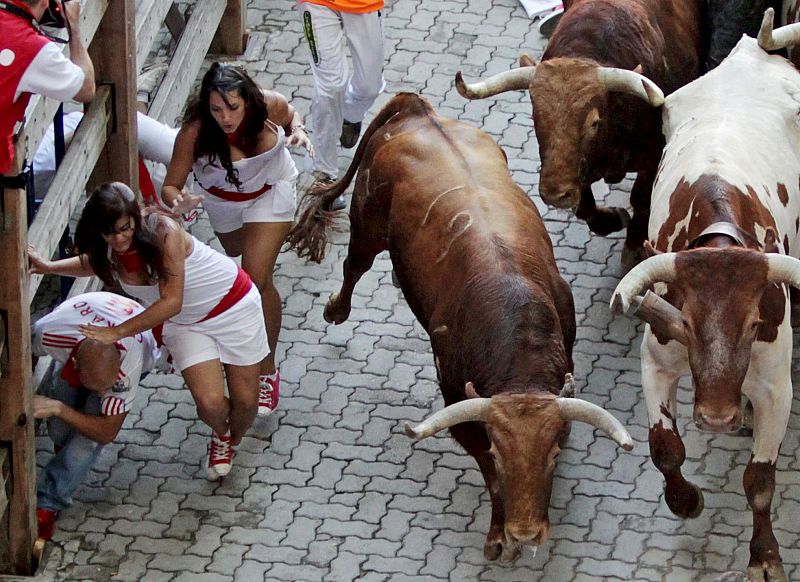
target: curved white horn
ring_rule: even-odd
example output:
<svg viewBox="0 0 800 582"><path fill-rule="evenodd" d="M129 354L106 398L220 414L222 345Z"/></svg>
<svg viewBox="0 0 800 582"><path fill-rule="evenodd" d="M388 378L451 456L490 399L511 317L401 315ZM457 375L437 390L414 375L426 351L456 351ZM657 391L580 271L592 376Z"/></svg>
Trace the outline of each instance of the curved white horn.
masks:
<svg viewBox="0 0 800 582"><path fill-rule="evenodd" d="M641 262L628 273L618 284L612 296L610 307L613 312L627 312L631 304L632 299L644 289L657 282L673 282L676 276L675 265L676 253L670 252L656 255Z"/></svg>
<svg viewBox="0 0 800 582"><path fill-rule="evenodd" d="M412 427L408 422L405 426L405 432L409 437L420 440L459 423L471 421L484 421L491 405L491 399L479 397L461 401L450 405L428 417L420 423Z"/></svg>
<svg viewBox="0 0 800 582"><path fill-rule="evenodd" d="M633 449L633 441L627 430L612 414L598 406L587 401L575 398L560 398L556 399L559 404L562 418L569 421L581 421L589 424L601 430L605 433L627 452Z"/></svg>
<svg viewBox="0 0 800 582"><path fill-rule="evenodd" d="M793 45L800 44L800 23L792 24L773 30L774 14L773 8L768 8L765 12L759 32L757 37L759 46L763 49L768 51L782 49Z"/></svg>
<svg viewBox="0 0 800 582"><path fill-rule="evenodd" d="M641 74L625 69L606 67L598 67L597 72L597 77L599 82L606 87L608 91L618 91L637 96L655 107L661 106L664 102L664 95L661 89L653 81Z"/></svg>
<svg viewBox="0 0 800 582"><path fill-rule="evenodd" d="M767 276L768 281L772 283L786 283L800 290L800 260L790 256L771 253L766 254L769 269Z"/></svg>
<svg viewBox="0 0 800 582"><path fill-rule="evenodd" d="M499 73L484 80L471 84L465 84L461 71L457 72L455 82L458 93L462 96L468 99L480 99L496 95L507 91L516 90L527 90L532 82L535 72L535 66L530 66L526 67L521 67Z"/></svg>

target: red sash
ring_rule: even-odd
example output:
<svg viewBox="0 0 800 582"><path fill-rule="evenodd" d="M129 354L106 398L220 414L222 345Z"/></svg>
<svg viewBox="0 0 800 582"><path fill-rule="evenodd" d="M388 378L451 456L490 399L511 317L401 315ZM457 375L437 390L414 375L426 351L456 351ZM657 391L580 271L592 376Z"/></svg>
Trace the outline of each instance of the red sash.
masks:
<svg viewBox="0 0 800 582"><path fill-rule="evenodd" d="M249 292L253 285L252 281L248 274L239 266L237 275L230 289L227 293L213 309L202 319L198 321L198 323L209 320L223 313L232 307L237 303Z"/></svg>
<svg viewBox="0 0 800 582"><path fill-rule="evenodd" d="M230 289L214 308L203 318L195 323L198 323L209 320L225 312L236 304L249 292L253 285L252 281L248 274L239 266L237 275ZM163 328L164 322L154 327L152 332L158 347L163 346Z"/></svg>
<svg viewBox="0 0 800 582"><path fill-rule="evenodd" d="M213 186L207 188L203 187L206 191L215 196L222 199L234 202L242 202L252 200L260 196L271 189L272 185L266 183L263 187L256 191L252 192L232 192Z"/></svg>
<svg viewBox="0 0 800 582"><path fill-rule="evenodd" d="M150 174L141 156L138 157L139 176L139 188L146 206L158 206L159 198Z"/></svg>

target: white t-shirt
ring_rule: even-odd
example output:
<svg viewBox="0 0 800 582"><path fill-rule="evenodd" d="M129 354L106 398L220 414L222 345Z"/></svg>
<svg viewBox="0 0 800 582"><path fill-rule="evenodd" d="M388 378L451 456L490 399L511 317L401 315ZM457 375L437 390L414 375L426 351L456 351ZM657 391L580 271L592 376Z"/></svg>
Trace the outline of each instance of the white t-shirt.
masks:
<svg viewBox="0 0 800 582"><path fill-rule="evenodd" d="M50 42L45 45L37 54L21 78L15 94L14 100L18 99L22 92L28 92L36 94L42 94L60 101L71 101L83 85L85 74L81 68L68 59L61 51L60 46Z"/></svg>
<svg viewBox="0 0 800 582"><path fill-rule="evenodd" d="M38 320L33 326L32 337L32 353L37 356L48 355L67 366L73 350L84 337L77 326L85 324L116 326L142 312L144 308L135 301L113 293L103 292L80 294L64 302L51 313ZM147 331L121 340L116 344L121 353L121 362L117 382L101 396L102 413L107 416L117 415L130 411L142 373L157 369L165 371L169 369L166 350L158 348L151 332Z"/></svg>

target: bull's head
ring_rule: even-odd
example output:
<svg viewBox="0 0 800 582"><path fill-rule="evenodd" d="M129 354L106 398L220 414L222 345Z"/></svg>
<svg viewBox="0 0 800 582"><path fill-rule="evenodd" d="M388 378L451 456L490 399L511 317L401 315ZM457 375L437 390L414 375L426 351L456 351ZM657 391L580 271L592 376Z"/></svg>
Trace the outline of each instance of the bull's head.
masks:
<svg viewBox="0 0 800 582"><path fill-rule="evenodd" d="M657 332L686 345L695 391L694 423L703 430L725 432L738 429L741 424L740 402L742 385L750 363L751 349L763 322L760 307L762 296L771 285L786 283L800 288L800 261L792 257L737 248L717 249L704 248L676 253L663 253L640 263L621 280L614 293L611 303L612 310L627 310L641 291L658 282L668 283L670 291L682 302L680 311L665 305L660 311L662 321L653 321L655 311L648 310L643 318L654 326Z"/></svg>
<svg viewBox="0 0 800 582"><path fill-rule="evenodd" d="M540 195L547 204L563 208L573 208L578 205L581 189L603 176L593 175L591 169L600 154L605 157L614 156L614 152L606 151L608 131L611 123L607 95L612 92L622 92L636 96L656 107L663 103L665 97L656 84L636 71L599 66L594 62L570 58L556 58L545 60L536 67L530 57L522 55L520 68L496 75L484 81L468 85L464 82L460 72L456 76L456 88L462 96L472 99L484 98L511 90L529 90L533 107L533 116L542 165L540 180Z"/></svg>
<svg viewBox="0 0 800 582"><path fill-rule="evenodd" d="M520 544L536 546L546 540L549 530L548 510L556 461L560 451L559 439L564 433L569 421L584 421L602 430L626 450L632 450L632 439L626 430L610 413L595 405L579 399L560 397L547 393L498 394L490 398L476 397L453 404L434 414L415 427L406 425L407 435L419 440L460 423L475 421L483 422L490 444L490 473L496 473L494 484L487 478L493 503L493 529L498 525L498 531L489 531L484 551L487 558L495 560L502 551L502 556L509 559L516 556ZM505 518L504 523L496 525L495 520L498 515ZM482 467L485 477L488 472Z"/></svg>

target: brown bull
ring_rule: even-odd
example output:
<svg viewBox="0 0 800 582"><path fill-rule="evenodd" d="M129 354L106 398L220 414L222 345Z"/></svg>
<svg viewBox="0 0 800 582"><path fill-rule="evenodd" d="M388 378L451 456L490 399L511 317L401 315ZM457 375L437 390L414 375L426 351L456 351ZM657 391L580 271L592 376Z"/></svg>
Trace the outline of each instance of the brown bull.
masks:
<svg viewBox="0 0 800 582"><path fill-rule="evenodd" d="M321 261L326 245L325 229L333 216L324 209L345 190L358 170L350 211L351 233L341 291L329 298L324 319L338 324L348 319L355 282L369 269L377 253L388 249L401 288L413 312L430 335L442 393L447 407L406 432L419 439L449 427L454 438L477 460L492 499L492 519L484 549L487 559L510 559L519 554L519 544L536 545L545 539L549 530L548 507L560 437L567 433L570 419L588 422L606 432L627 450L633 446L629 435L613 416L589 402L557 396L573 368L571 353L575 335L574 307L571 292L557 270L549 237L534 205L510 177L504 153L487 134L467 124L438 116L426 101L413 94L400 94L387 104L370 125L344 178L330 188L309 193L310 202L290 236L290 244L314 260Z"/></svg>
<svg viewBox="0 0 800 582"><path fill-rule="evenodd" d="M455 81L459 92L467 98L483 98L511 90L528 90L533 104L533 119L541 160L540 195L547 204L562 208L573 208L579 218L586 220L591 231L603 235L628 227L622 261L628 267L638 260L641 247L646 237L650 196L664 142L658 107L663 101L662 91L667 94L699 76L702 53L698 0L575 0L564 13L550 40L538 67L527 54L520 59L521 67L472 85L465 85L459 71ZM623 208L597 208L591 189L591 183L602 180L612 184L621 181L628 172L637 172L637 177L631 192L632 220Z"/></svg>

